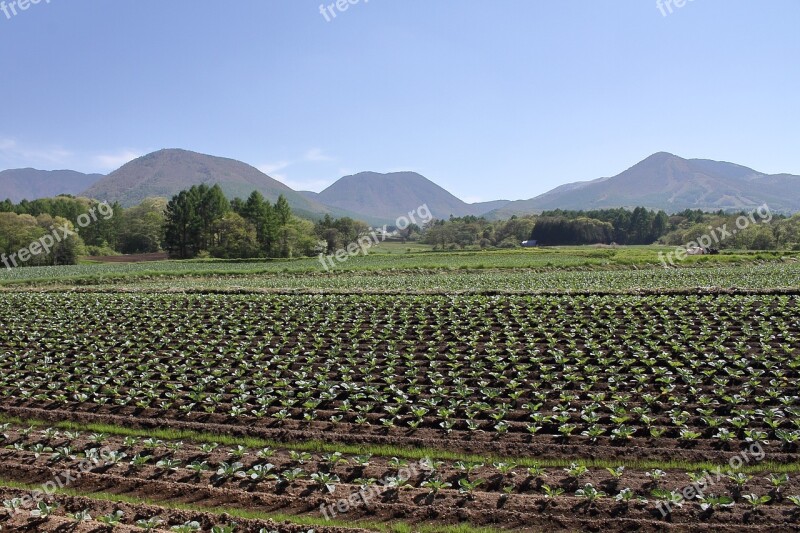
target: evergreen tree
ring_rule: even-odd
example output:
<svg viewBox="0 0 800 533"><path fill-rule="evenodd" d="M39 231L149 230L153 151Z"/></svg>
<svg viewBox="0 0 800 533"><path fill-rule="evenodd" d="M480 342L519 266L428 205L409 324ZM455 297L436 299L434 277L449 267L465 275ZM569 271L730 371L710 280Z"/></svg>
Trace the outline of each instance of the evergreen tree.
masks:
<svg viewBox="0 0 800 533"><path fill-rule="evenodd" d="M201 233L200 248L208 251L215 238L213 230L214 223L220 219L231 210L230 205L220 186L217 184L210 188L204 184L197 187L196 193L198 198L197 211L201 228Z"/></svg>
<svg viewBox="0 0 800 533"><path fill-rule="evenodd" d="M277 238L278 233L277 222L277 216L273 207L268 200L266 200L260 192L254 191L242 206L240 214L255 228L257 242L261 251L267 256L271 255L272 249Z"/></svg>
<svg viewBox="0 0 800 533"><path fill-rule="evenodd" d="M279 238L278 256L286 258L291 256L290 242L290 235L287 227L291 219L291 209L285 197L281 194L278 199L274 208L278 234Z"/></svg>
<svg viewBox="0 0 800 533"><path fill-rule="evenodd" d="M198 191L194 188L182 191L172 198L167 205L164 244L164 248L168 250L172 256L182 259L194 257L201 249L200 239L201 241L202 225L198 213Z"/></svg>

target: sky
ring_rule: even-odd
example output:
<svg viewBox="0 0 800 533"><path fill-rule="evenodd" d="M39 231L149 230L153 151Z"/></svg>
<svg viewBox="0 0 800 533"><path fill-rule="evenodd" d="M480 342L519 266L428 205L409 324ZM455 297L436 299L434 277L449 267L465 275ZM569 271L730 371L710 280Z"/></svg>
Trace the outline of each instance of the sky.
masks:
<svg viewBox="0 0 800 533"><path fill-rule="evenodd" d="M179 148L242 160L297 189L320 191L340 177L362 171L417 171L467 201L531 198L564 183L615 175L657 151L667 151L683 157L731 161L768 173L800 173L800 2L793 0L660 0L603 0L351 0L343 11L327 0L185 0L45 0L25 5L26 0L0 0L0 169L29 167L107 173L136 157L163 148Z"/></svg>

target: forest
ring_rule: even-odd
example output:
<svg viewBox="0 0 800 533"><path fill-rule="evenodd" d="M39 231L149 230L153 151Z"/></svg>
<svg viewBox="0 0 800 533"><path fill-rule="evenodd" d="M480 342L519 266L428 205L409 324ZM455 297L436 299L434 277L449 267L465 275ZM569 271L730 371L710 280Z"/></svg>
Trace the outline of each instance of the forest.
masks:
<svg viewBox="0 0 800 533"><path fill-rule="evenodd" d="M171 199L149 198L129 209L111 203L112 216L100 218L84 226L76 223L82 216L97 208L100 202L85 198L66 196L13 203L8 200L0 202L0 253L12 255L59 227L68 228L73 235L48 253L31 258L25 266L75 264L79 257L166 252L174 259L207 258L235 259L308 257L341 249L373 230L366 223L350 218L332 218L329 214L316 222L295 216L283 195L273 204L256 190L248 198L228 200L219 186L198 185L182 191ZM387 227L391 239L424 243L437 250L516 248L525 240L534 240L541 246L590 245L596 244L637 245L657 244L681 246L694 241L716 228L735 227L737 219L750 214L687 210L673 215L638 207L632 210L622 208L584 211L555 210L527 216L513 216L507 220L495 221L473 216L434 220L424 227L412 225L402 231ZM754 219L754 223L714 244L718 249L800 249L800 216L770 215L769 220Z"/></svg>

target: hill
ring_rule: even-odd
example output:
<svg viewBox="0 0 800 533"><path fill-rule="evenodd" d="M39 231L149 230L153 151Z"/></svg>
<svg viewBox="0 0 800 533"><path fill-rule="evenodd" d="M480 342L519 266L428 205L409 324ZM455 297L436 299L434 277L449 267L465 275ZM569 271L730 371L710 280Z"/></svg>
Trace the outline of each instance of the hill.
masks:
<svg viewBox="0 0 800 533"><path fill-rule="evenodd" d="M800 212L800 176L786 174L768 175L743 166L725 162L697 159L686 159L662 152L653 155L616 176L563 185L530 200L512 202L488 214L492 218L507 218L514 214L535 213L556 208L582 210L602 208L625 207L631 208L639 206L671 212L678 212L687 209L718 210L735 210L750 209L766 203L776 212Z"/></svg>
<svg viewBox="0 0 800 533"><path fill-rule="evenodd" d="M263 173L256 168L239 161L176 149L165 149L146 155L124 165L84 191L83 195L103 200L118 201L125 207L136 205L148 197L170 197L194 185L218 183L229 198L237 197L245 198L256 189L273 203L282 193L299 215L315 217L322 216L330 210L296 192L287 186Z"/></svg>
<svg viewBox="0 0 800 533"><path fill-rule="evenodd" d="M451 216L480 215L504 205L504 201L470 204L462 201L443 188L419 174L412 172L401 172L384 174L372 172L363 172L358 174L343 177L319 194L307 193L307 197L316 199L326 205L358 213L372 217L380 217L392 221L426 203L435 218L447 218Z"/></svg>
<svg viewBox="0 0 800 533"><path fill-rule="evenodd" d="M31 168L13 169L0 172L0 200L10 199L15 204L24 199L32 200L57 196L61 194L77 195L104 177L100 174L85 174L70 170L44 171Z"/></svg>

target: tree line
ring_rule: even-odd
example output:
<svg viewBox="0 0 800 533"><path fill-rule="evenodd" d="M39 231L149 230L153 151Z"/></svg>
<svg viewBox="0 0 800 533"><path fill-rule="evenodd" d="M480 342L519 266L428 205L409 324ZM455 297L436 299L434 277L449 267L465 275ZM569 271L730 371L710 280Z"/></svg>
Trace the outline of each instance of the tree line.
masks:
<svg viewBox="0 0 800 533"><path fill-rule="evenodd" d="M68 222L70 228L77 232L79 238L72 243L75 249L70 252L70 256L86 255L99 256L122 253L131 254L156 252L161 249L164 218L163 213L166 201L162 199L147 199L138 206L125 210L117 203L110 204L113 214L109 218L102 217L83 227L76 224L78 218L89 213L99 205L99 201L67 195L30 201L23 200L16 205L9 200L0 202L0 235L4 236L3 246L15 246L28 241L28 236L22 228L37 224L44 228L52 224L59 225Z"/></svg>
<svg viewBox="0 0 800 533"><path fill-rule="evenodd" d="M583 211L569 210L558 210L546 211L542 213L532 234L531 238L543 244L560 244L564 245L581 244L602 244L639 245L652 244L671 229L669 216L663 211L653 211L638 206L633 211L621 208Z"/></svg>
<svg viewBox="0 0 800 533"><path fill-rule="evenodd" d="M245 200L237 198L229 202L219 186L198 185L180 192L167 203L165 215L164 247L172 257L183 259L206 256L225 259L264 258L278 257L283 258L313 255L319 244L312 222L298 217L293 214L286 198L281 194L274 205L256 190Z"/></svg>
<svg viewBox="0 0 800 533"><path fill-rule="evenodd" d="M273 204L256 190L246 199L228 200L219 186L198 185L182 191L170 199L150 198L129 209L112 203L113 216L82 227L76 224L76 219L97 207L98 201L66 195L32 201L0 201L0 253L11 254L40 238L55 226L66 225L78 234L60 243L51 254L38 256L27 264L36 265L74 264L80 255L94 256L149 253L167 251L171 257L180 259L210 257L229 259L312 256L341 249L372 230L366 223L347 217L335 219L328 215L315 222L296 217L282 195ZM473 216L434 220L424 227L412 225L400 232L388 227L394 238L427 243L437 250L520 247L522 241L535 240L542 245L618 244L623 245L654 244L683 245L707 234L712 227L734 227L736 218L745 214L688 210L672 215L639 207L635 209L609 209L582 211L558 210L547 211L538 216L513 216L509 220L493 221ZM776 214L769 224L754 224L718 244L717 248L759 249L800 248L800 214L790 218Z"/></svg>
<svg viewBox="0 0 800 533"><path fill-rule="evenodd" d="M150 198L131 208L122 208L118 203L112 204L113 217L79 229L79 238L73 240L58 258L38 257L38 264L73 264L80 255L97 256L150 253L164 251L179 259L210 257L231 259L310 256L343 248L372 229L363 222L347 217L337 219L327 215L315 223L295 216L286 198L281 195L274 204L256 190L246 199L235 198L229 202L219 186L198 185L180 192L170 199ZM0 252L12 253L34 241L53 224L68 224L71 229L77 228L75 221L99 202L63 194L59 197L14 203L9 200L0 202ZM420 228L412 227L404 232L409 235Z"/></svg>
<svg viewBox="0 0 800 533"><path fill-rule="evenodd" d="M484 248L492 247L505 248L519 247L521 242L528 239L534 227L536 218L532 216L513 217L505 221L489 221L485 218L473 216L452 217L448 220L435 220L428 224L420 237L422 242L434 246L434 250L443 250L475 247Z"/></svg>
<svg viewBox="0 0 800 533"><path fill-rule="evenodd" d="M744 211L733 213L719 211L685 210L675 214L638 207L632 210L622 208L591 210L550 210L535 216L514 217L504 221L490 221L482 217L468 216L433 221L422 233L421 240L440 250L519 247L523 241L532 240L543 246L589 245L596 244L647 245L653 244L682 245L695 241L701 236L709 233L709 228L726 226L733 228L738 218L750 214ZM714 245L718 248L753 249L762 250L800 248L800 214L790 218L776 213L769 224L753 224Z"/></svg>

